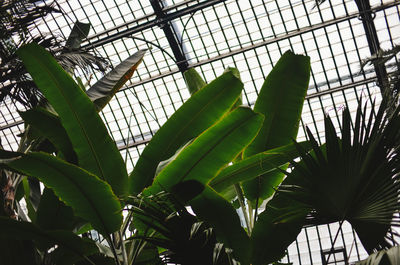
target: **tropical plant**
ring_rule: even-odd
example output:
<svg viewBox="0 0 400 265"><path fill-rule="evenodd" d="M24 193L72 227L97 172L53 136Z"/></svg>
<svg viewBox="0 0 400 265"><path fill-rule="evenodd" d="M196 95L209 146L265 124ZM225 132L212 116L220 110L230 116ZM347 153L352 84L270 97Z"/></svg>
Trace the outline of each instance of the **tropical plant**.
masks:
<svg viewBox="0 0 400 265"><path fill-rule="evenodd" d="M163 191L171 192L184 198L184 203L189 204L197 215L215 229L217 237L227 248L233 249L233 256L243 264L264 264L275 261L282 257L288 245L296 238L297 233L276 242L266 243L271 234L263 231L274 231L273 224L264 220L261 214L259 219L257 210L263 199L270 197L284 176L275 167L284 164L278 155L275 159L271 154L281 154L292 155L293 147L290 143L296 136L303 102L308 84L310 67L308 58L287 52L282 57L266 79L255 105L255 110L265 116L265 120L260 123L258 132L251 134L251 125L242 125L250 130L239 138L243 143L239 149L236 145L239 141L230 139L227 133L234 131L220 122L195 138L204 128L197 128L204 123L200 115L193 115L182 116L185 126L176 127L175 116L181 115L180 110L159 130L143 152L130 176L131 194L138 194L144 189L143 194L148 195ZM238 71L229 71L234 78L227 79L226 74L207 85L192 68L185 74L189 89L193 94L189 101L218 86L218 82L225 84L226 90L238 89L240 84ZM232 108L240 102L239 92L224 110L245 122L252 122L245 114L245 109L237 108L231 112ZM204 100L205 108L199 104L198 108L207 115L214 101L220 102L221 110L228 98L215 91L212 96ZM246 219L246 231L242 228L233 205L236 196ZM181 190L183 195L176 191L175 187L185 183L192 184ZM220 155L219 146L224 146L224 158L213 155ZM177 149L194 139L191 143L174 154ZM205 142L210 142L210 147L206 148ZM249 207L247 209L245 197L247 197ZM218 117L213 116L213 123ZM244 113L239 116L238 110ZM246 109L247 115L252 114ZM255 184L247 183L254 180ZM162 161L162 167L158 166ZM231 161L235 162L228 166Z"/></svg>
<svg viewBox="0 0 400 265"><path fill-rule="evenodd" d="M387 111L393 111L399 104L400 80L400 63L395 59L400 53L400 45L394 45L393 48L386 50L380 50L375 54L363 60L361 64L361 69L367 65L373 65L377 67L383 67L387 68L387 73L386 79L383 83L383 90L387 99L389 103L387 104L390 109ZM395 62L388 67L386 65L386 63L393 61Z"/></svg>
<svg viewBox="0 0 400 265"><path fill-rule="evenodd" d="M19 113L26 123L26 129L20 141L18 151L23 153L27 150L36 151L45 151L49 153L55 152L60 150L64 150L65 159L71 162L76 162L76 155L66 134L62 127L58 118L53 109L47 105L43 104L43 107L37 107L27 111ZM140 50L129 57L118 65L111 71L105 75L87 90L85 92L94 104L97 111L99 111L110 101L113 96L131 77L143 58L145 50ZM37 210L40 194L39 182L29 178L29 181L25 180L29 185L27 188L31 199L27 200L29 207L31 202L33 203L29 209ZM10 194L14 192L23 178L14 174L5 179L5 181L13 184L2 188L3 191ZM57 138L64 140L55 143L46 139ZM86 89L80 82L79 84L82 90Z"/></svg>
<svg viewBox="0 0 400 265"><path fill-rule="evenodd" d="M134 214L133 224L137 227L143 226L143 230L147 232L135 236L136 239L141 239L164 249L160 254L164 263L169 264L196 264L200 265L207 264L231 264L228 259L232 259L222 244L217 242L214 230L206 224L188 212L185 206L177 199L175 195L162 192L153 196L137 197L132 197L129 201L131 214Z"/></svg>
<svg viewBox="0 0 400 265"><path fill-rule="evenodd" d="M0 81L1 85L0 92L0 102L8 98L30 108L38 105L40 101L43 97L33 81L26 75L26 71L21 61L15 53L18 48L27 43L32 42L38 43L52 53L65 70L71 73L77 68L87 73L96 70L102 73L109 69L109 64L106 59L83 50L79 48L81 43L87 36L90 29L90 24L76 22L67 40L57 37L52 34L42 33L36 36L31 34L32 29L36 24L45 19L48 14L61 11L55 8L55 3L46 3L49 1L12 0L12 1L0 1Z"/></svg>
<svg viewBox="0 0 400 265"><path fill-rule="evenodd" d="M386 112L387 102L385 97L374 117L374 105L371 106L371 113L367 116L367 104L363 107L360 101L354 121L352 121L348 108L344 110L339 139L329 115L325 116L325 133L326 143L319 146L309 129L308 136L312 145L312 151L308 153L299 147L299 153L302 158L300 162L293 162L294 168L280 188L284 207L288 207L294 203L299 207L287 212L281 218L282 222L300 211L309 215L307 222L317 224L348 221L357 233L364 247L370 254L377 250L389 248L396 241L392 236L397 232L391 231L391 227L397 227L400 223L398 215L400 208L399 200L400 188L398 179L400 167L399 159L400 125L399 107L392 113Z"/></svg>
<svg viewBox="0 0 400 265"><path fill-rule="evenodd" d="M35 45L26 45L18 53L35 82L51 105L54 113L41 109L35 109L21 114L27 123L54 146L57 156L41 152L18 153L5 151L0 152L2 166L12 171L38 179L46 186L37 211L30 220L21 222L1 216L1 236L14 240L16 245L28 244L28 252L39 262L62 264L105 262L111 258L117 264L140 264L140 257L144 259L148 253L153 259L145 264L157 264L159 260L154 244L172 241L167 236L177 229L173 222L186 226L186 232L190 229L192 237L172 238L175 245L168 244L167 256L179 260L182 242L189 242L199 235L207 253L220 253L220 257L231 257L243 264L264 264L271 260L279 259L287 246L295 237L279 243L281 247L273 253L259 256L259 243L269 239L269 235L261 232L270 225L262 219L262 213L251 231L243 229L232 203L221 196L217 191L223 192L236 185L240 196L240 182L252 179L273 171L298 156L294 144L262 151L241 159L237 158L254 140L267 121L269 134L276 135L275 130L283 128L274 119L285 119L290 132L297 126L309 77L309 59L289 52L284 54L267 79L256 105L261 107L268 93L278 102L272 109L265 110L267 119L245 107L232 108L238 103L243 85L238 77L238 70L231 69L193 94L171 117L159 130L147 146L129 177L120 154L96 111L107 103L115 89L107 90L107 101L103 93L99 100L90 100L90 90L86 94L46 51ZM153 201L158 192L166 192L174 198L166 201L172 206L165 211L157 206L154 213L148 203L137 205L138 201ZM91 230L97 230L106 243L98 243L75 234ZM281 100L276 92L277 87L283 90L294 90L293 95ZM182 205L191 205L197 217L190 216L182 210ZM122 212L125 204L129 208L134 207L130 216L123 221ZM57 215L52 216L51 205L60 209ZM158 223L149 222L146 218L159 216ZM134 236L123 239L130 226ZM162 217L171 216L172 226ZM225 264L227 259L223 258L216 264Z"/></svg>
<svg viewBox="0 0 400 265"><path fill-rule="evenodd" d="M68 207L55 196L51 189L46 188L41 195L39 183L33 178L27 178L19 174L1 171L3 184L2 194L2 211L5 210L3 216L15 217L14 207L19 206L18 200L24 197L27 205L29 218L37 225L42 228L51 229L77 229L86 223L79 218L74 217L71 208ZM26 123L26 130L21 140L20 146L20 150L55 152L59 156L72 163L77 163L77 156L68 135L63 127L58 115L52 108L36 108L20 113ZM97 111L101 110L132 75L141 61L145 51L141 50L128 58L96 83L86 92L93 103ZM28 220L23 211L17 210L18 217L24 220ZM57 214L55 216L52 208L58 209ZM33 58L29 58L30 62L38 63ZM36 49L31 47L30 52L35 53ZM84 93L83 87L78 86L80 91ZM19 256L10 254L10 258ZM47 70L44 65L40 70ZM40 63L47 64L44 62L39 60ZM50 55L44 54L45 57Z"/></svg>

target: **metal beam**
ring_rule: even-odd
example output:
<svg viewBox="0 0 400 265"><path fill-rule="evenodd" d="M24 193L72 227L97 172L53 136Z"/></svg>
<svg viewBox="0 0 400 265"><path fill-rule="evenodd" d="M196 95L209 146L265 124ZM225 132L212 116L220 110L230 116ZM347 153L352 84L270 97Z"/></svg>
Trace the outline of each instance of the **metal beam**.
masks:
<svg viewBox="0 0 400 265"><path fill-rule="evenodd" d="M258 48L280 41L298 36L319 29L333 25L359 17L359 11L351 14L347 15L309 26L287 33L281 35L276 37L271 37L271 38L257 43L249 46L238 49L204 60L189 65L190 68L198 67L207 64L220 60ZM173 74L180 73L178 69L174 70L151 77L148 78L135 83L130 86L122 88L121 91L135 87L133 86L142 85L159 79ZM400 5L400 1L383 4L373 8L372 7L372 11L375 12L387 9L396 6Z"/></svg>
<svg viewBox="0 0 400 265"><path fill-rule="evenodd" d="M310 94L306 96L306 99L309 99L319 97L336 92L343 91L352 88L368 84L375 83L377 82L377 78L373 77L372 78L368 78L364 80L353 82L349 84L343 85L342 86L327 90ZM151 140L151 136L150 138L142 140L136 142L132 142L127 145L122 145L117 148L121 151L122 150L129 149L135 147L137 147L141 145L146 144ZM151 133L155 133L155 130L154 132Z"/></svg>
<svg viewBox="0 0 400 265"><path fill-rule="evenodd" d="M173 30L173 26L171 25L171 21L166 21L159 25L163 31L168 41L169 45L172 50L176 60L175 61L179 69L183 74L188 68L188 63L184 53L181 45L177 38L175 31ZM157 17L158 21L163 21L168 14L164 12L162 4L159 0L149 0Z"/></svg>
<svg viewBox="0 0 400 265"><path fill-rule="evenodd" d="M122 38L127 37L153 27L160 26L168 22L181 17L195 12L202 9L227 1L225 0L209 0L205 1L192 5L177 11L170 13L166 13L165 17L161 19L156 18L152 20L144 22L138 25L130 27L124 30L127 26L127 24L124 24L112 30L118 31L112 34L107 31L106 36L102 38L99 37L105 34L101 33L90 37L89 39L89 43L82 45L82 49L89 50L106 44L111 42ZM100 38L97 40L92 40L95 38ZM142 18L138 20L143 20Z"/></svg>
<svg viewBox="0 0 400 265"><path fill-rule="evenodd" d="M377 54L380 49L380 44L374 22L375 14L374 10L371 10L371 7L369 1L361 0L355 0L360 13L359 17L363 24L369 48L371 55ZM378 85L381 89L381 93L384 94L384 90L389 82L386 69L384 65L380 65L374 64L376 75L378 79Z"/></svg>
<svg viewBox="0 0 400 265"><path fill-rule="evenodd" d="M353 19L359 16L358 12L349 15L327 21L297 30L287 34L274 38L246 47L236 50L230 52L210 59L204 60L194 64L191 64L190 67L195 67L203 65L219 60L254 49L282 40L290 38L296 36L318 29ZM130 86L122 88L120 91L133 88L135 86L142 85L180 72L178 69L174 70L137 82ZM371 9L372 12L380 11L389 8L400 5L400 1L396 1L380 5ZM23 121L16 121L16 122L2 126L0 126L0 131L6 129L19 125L23 123ZM333 89L321 92L322 93L333 91L340 90L340 88ZM367 83L371 80L366 79ZM223 2L223 0L218 2ZM352 84L347 85L351 86Z"/></svg>
<svg viewBox="0 0 400 265"><path fill-rule="evenodd" d="M307 99L318 97L336 92L367 84L376 82L377 78L373 77L372 78L368 78L364 80L354 82L338 87L319 92L314 93L306 96L306 100ZM145 144L146 144L150 141L152 137L148 137L150 138L134 142L128 141L130 143L127 145L122 145L118 147L119 151L139 146ZM6 129L22 124L23 124L23 121L21 120L5 126L0 127L0 131ZM154 133L157 131L151 131L153 132L148 132L148 134Z"/></svg>

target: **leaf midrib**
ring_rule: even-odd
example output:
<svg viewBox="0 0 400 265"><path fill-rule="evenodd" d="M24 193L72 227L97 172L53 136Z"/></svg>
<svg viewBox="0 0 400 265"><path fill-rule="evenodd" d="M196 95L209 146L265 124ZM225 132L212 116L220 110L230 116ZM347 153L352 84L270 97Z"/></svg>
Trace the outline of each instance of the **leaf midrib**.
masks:
<svg viewBox="0 0 400 265"><path fill-rule="evenodd" d="M48 69L47 65L42 63L41 60L37 60L38 63L44 67L49 75L52 79L55 85L55 86L61 95L64 99L66 104L78 123L79 127L85 138L88 144L92 154L94 156L96 165L100 172L101 176L100 176L102 180L105 180L105 175L100 163L99 159L92 143L85 129L82 125L83 124L79 118L79 117L72 107L71 103L65 95L65 94L61 88L62 87L55 75L54 75L50 69ZM67 78L70 79L69 75ZM73 79L71 81L74 83Z"/></svg>
<svg viewBox="0 0 400 265"><path fill-rule="evenodd" d="M228 86L225 86L225 88L219 92L217 94L215 97L205 105L194 115L192 119L190 119L188 123L184 126L183 127L177 135L176 133L174 138L173 136L173 141L170 141L170 142L165 150L162 154L163 154L162 157L168 152L170 148L174 143L176 139L178 139L193 122L199 116L207 109L209 105L210 105L218 99L227 89L230 89L230 87L228 88ZM225 113L227 112L226 110Z"/></svg>
<svg viewBox="0 0 400 265"><path fill-rule="evenodd" d="M218 145L222 143L224 139L234 131L243 126L243 124L247 123L249 121L246 117L241 119L239 124L236 126L234 126L223 135L224 136L219 138L221 139L219 140L213 145L191 166L179 180L179 182L186 178L190 173L204 158L205 157L215 149ZM256 117L257 116L253 116L252 118ZM245 147L241 148L244 149L244 148Z"/></svg>
<svg viewBox="0 0 400 265"><path fill-rule="evenodd" d="M98 219L103 227L104 231L108 234L109 234L109 232L106 226L100 213L95 206L95 205L90 199L84 191L68 174L66 174L61 170L49 163L44 159L39 159L34 156L29 156L34 160L36 160L45 164L51 168L59 173L72 183L78 190L86 199L86 200L94 211L96 216L98 217ZM88 176L92 175L88 172L84 172L86 171L74 165L70 164L70 166L74 167L79 170L82 170L82 173L87 174ZM67 204L68 205L67 201L62 200ZM95 177L95 174L91 176ZM70 206L73 208L71 204ZM67 165L69 164L64 163ZM62 199L61 196L60 199Z"/></svg>
<svg viewBox="0 0 400 265"><path fill-rule="evenodd" d="M220 179L215 181L212 185L213 186L221 185L222 182L223 184L225 180L229 178L238 174L241 174L242 172L252 168L256 168L259 166L254 162L245 167L241 167L237 170L232 169L234 170L232 172L227 174ZM271 159L269 158L262 158L264 159L259 159L261 160L256 162L258 163L264 163L269 162L267 161ZM281 153L269 153L267 154L274 155L284 155ZM236 163L235 167L237 165ZM256 178L260 176L255 177ZM245 161L244 159L243 161ZM233 164L232 166L234 166Z"/></svg>

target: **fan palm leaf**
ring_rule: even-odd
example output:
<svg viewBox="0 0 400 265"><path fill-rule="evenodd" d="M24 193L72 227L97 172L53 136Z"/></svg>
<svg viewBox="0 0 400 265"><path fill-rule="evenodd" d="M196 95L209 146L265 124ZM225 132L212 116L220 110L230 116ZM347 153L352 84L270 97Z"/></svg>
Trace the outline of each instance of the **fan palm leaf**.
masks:
<svg viewBox="0 0 400 265"><path fill-rule="evenodd" d="M357 111L352 136L351 129L352 121L348 108L344 112L340 132L341 138L337 137L336 131L330 117L325 115L326 144L319 146L308 128L307 133L313 148L311 152L307 153L299 148L302 160L298 162L293 161L294 169L288 176L292 185L283 185L280 191L286 191L286 195L301 203L310 210L311 222L318 224L346 220L353 226L366 250L370 253L376 250L387 248L393 244L392 238L388 238L391 227L400 225L399 212L400 185L399 181L400 163L399 145L400 133L400 117L398 108L391 114L386 114L387 105L385 99L374 118L374 103L368 116L366 105L362 108L360 103Z"/></svg>

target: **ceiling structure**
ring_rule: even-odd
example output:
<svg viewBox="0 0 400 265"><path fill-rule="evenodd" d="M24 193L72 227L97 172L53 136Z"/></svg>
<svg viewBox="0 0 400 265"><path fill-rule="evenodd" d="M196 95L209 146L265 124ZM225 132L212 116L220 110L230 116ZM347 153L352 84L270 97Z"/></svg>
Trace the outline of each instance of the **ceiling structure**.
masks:
<svg viewBox="0 0 400 265"><path fill-rule="evenodd" d="M66 38L76 21L90 23L92 28L88 38L83 44L84 49L108 58L114 66L139 49L148 49L141 65L130 81L102 111L101 116L127 163L128 171L132 168L146 144L160 127L190 96L181 73L189 68L195 68L208 83L222 73L227 66L238 68L244 83L243 103L252 107L264 80L273 66L288 48L296 53L310 55L312 72L310 84L304 106L298 138L305 139L305 125L322 141L324 136L322 121L325 113L335 117L336 126L339 126L340 114L344 107L354 110L361 97L367 101L380 100L380 89L378 85L383 76L390 68L375 67L371 65L361 68L362 61L381 49L386 50L400 44L400 29L399 0L371 0L371 10L360 9L354 0L327 0L317 7L314 0L136 0L130 1L116 0L58 0L57 7L63 12L48 15L31 34L51 33ZM0 107L0 138L4 149L17 150L19 140L18 136L23 130L23 122L16 111L22 106L3 103ZM90 79L85 73L80 73L84 79ZM96 72L94 79L101 78ZM388 66L394 62L389 60Z"/></svg>

